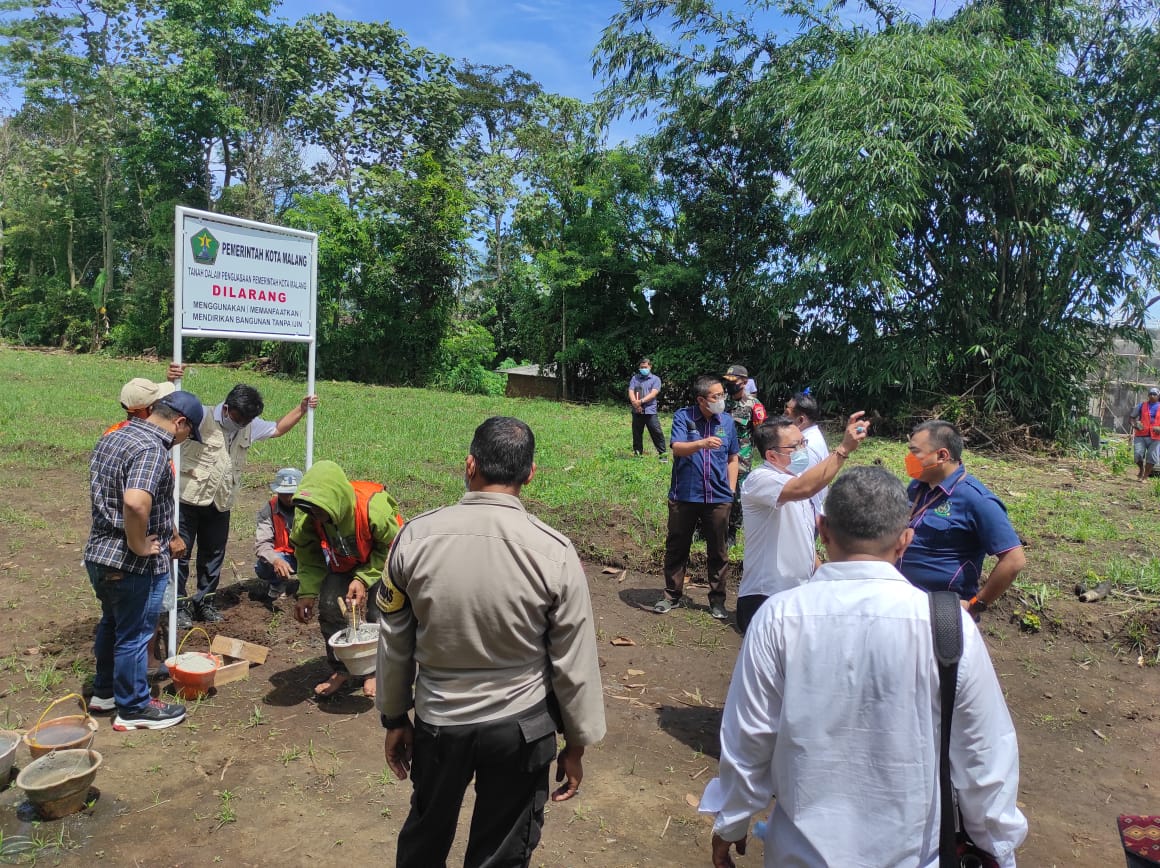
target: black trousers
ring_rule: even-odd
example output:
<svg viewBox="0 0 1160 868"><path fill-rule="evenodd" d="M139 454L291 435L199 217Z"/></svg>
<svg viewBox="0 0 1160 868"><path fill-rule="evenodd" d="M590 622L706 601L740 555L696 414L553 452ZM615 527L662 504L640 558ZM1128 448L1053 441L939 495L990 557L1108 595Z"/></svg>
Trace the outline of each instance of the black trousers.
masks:
<svg viewBox="0 0 1160 868"><path fill-rule="evenodd" d="M674 602L682 597L686 571L694 532L699 525L706 544L709 591L708 596L710 603L719 602L723 605L726 598L726 580L729 573L727 531L732 502L720 503L708 503L668 501L668 523L663 568L666 586L665 594Z"/></svg>
<svg viewBox="0 0 1160 868"><path fill-rule="evenodd" d="M738 596L736 608L736 619L738 628L743 635L747 632L748 626L763 603L767 600L768 596L760 594Z"/></svg>
<svg viewBox="0 0 1160 868"><path fill-rule="evenodd" d="M643 429L647 427L654 447L659 455L663 455L665 451L665 438L657 414L642 414L633 412L632 417L632 440L634 453L641 454L643 450Z"/></svg>
<svg viewBox="0 0 1160 868"><path fill-rule="evenodd" d="M396 868L438 868L446 865L466 787L474 775L476 798L464 864L465 868L521 868L529 865L533 851L540 841L549 784L549 767L556 753L556 724L545 706L511 717L487 723L437 727L416 718L411 774L413 789L410 812L397 838Z"/></svg>
<svg viewBox="0 0 1160 868"><path fill-rule="evenodd" d="M212 505L200 506L181 503L179 515L180 525L180 535L186 545L186 557L178 561L177 589L179 597L186 597L190 558L196 545L197 550L196 573L196 589L192 597L193 601L199 603L206 597L215 593L219 584L221 571L224 561L230 526L230 511L221 512Z"/></svg>

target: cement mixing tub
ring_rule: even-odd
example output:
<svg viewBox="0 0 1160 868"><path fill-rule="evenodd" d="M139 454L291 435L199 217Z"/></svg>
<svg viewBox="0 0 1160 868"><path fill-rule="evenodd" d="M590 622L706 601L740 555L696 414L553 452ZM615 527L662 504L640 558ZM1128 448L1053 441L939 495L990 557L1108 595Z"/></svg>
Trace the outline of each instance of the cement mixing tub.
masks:
<svg viewBox="0 0 1160 868"><path fill-rule="evenodd" d="M4 788L8 783L15 759L16 751L21 739L21 734L13 731L0 730L0 789Z"/></svg>
<svg viewBox="0 0 1160 868"><path fill-rule="evenodd" d="M51 703L33 728L24 735L23 739L33 759L37 759L55 751L91 748L98 729L98 722L89 714L83 697L73 692ZM75 699L78 703L82 713L45 719L55 706L70 699Z"/></svg>
<svg viewBox="0 0 1160 868"><path fill-rule="evenodd" d="M103 761L102 755L95 750L72 749L55 751L34 761L18 775L16 785L24 791L40 818L50 820L62 818L82 809L87 802L90 788Z"/></svg>
<svg viewBox="0 0 1160 868"><path fill-rule="evenodd" d="M378 629L377 625L364 623L357 630L352 637L350 628L346 628L335 633L329 638L328 643L338 658L346 667L349 673L354 676L367 676L375 673L377 660Z"/></svg>

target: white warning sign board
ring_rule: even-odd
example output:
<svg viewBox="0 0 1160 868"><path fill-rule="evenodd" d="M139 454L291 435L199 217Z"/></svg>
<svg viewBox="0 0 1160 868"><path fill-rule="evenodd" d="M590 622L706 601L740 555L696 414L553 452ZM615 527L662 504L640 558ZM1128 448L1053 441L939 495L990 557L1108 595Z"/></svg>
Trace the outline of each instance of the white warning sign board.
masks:
<svg viewBox="0 0 1160 868"><path fill-rule="evenodd" d="M181 334L188 336L275 340L305 342L315 340L317 234L179 207L176 214L175 237L175 311L179 312Z"/></svg>

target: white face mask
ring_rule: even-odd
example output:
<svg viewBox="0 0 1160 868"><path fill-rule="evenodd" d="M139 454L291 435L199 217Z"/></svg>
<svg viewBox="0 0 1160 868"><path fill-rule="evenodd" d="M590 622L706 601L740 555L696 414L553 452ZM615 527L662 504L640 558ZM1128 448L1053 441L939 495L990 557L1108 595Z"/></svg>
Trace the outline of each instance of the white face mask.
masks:
<svg viewBox="0 0 1160 868"><path fill-rule="evenodd" d="M719 414L724 412L725 408L725 399L722 398L717 401L711 402L707 402L708 411L712 414Z"/></svg>
<svg viewBox="0 0 1160 868"><path fill-rule="evenodd" d="M787 468L789 472L798 475L808 469L809 463L809 456L806 448L802 448L795 451L791 454L789 463Z"/></svg>

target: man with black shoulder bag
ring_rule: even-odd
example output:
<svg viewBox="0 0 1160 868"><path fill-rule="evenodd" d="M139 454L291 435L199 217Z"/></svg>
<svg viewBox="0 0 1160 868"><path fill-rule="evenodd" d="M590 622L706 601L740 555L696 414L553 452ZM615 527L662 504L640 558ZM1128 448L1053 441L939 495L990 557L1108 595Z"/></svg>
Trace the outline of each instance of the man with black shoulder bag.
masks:
<svg viewBox="0 0 1160 868"><path fill-rule="evenodd" d="M1019 775L1017 737L999 683L977 626L952 593L949 606L912 585L894 567L912 538L909 501L899 480L881 467L850 468L832 485L818 529L829 558L806 584L775 594L758 610L746 634L730 686L722 721L719 775L707 785L699 810L715 815L712 854L714 868L733 867L732 849L744 855L750 819L766 809L770 793L778 794L763 836L766 866L890 865L899 868L1016 867L1015 850L1027 836L1027 822L1016 804ZM962 852L955 845L953 800L941 794L954 787L964 831Z"/></svg>

